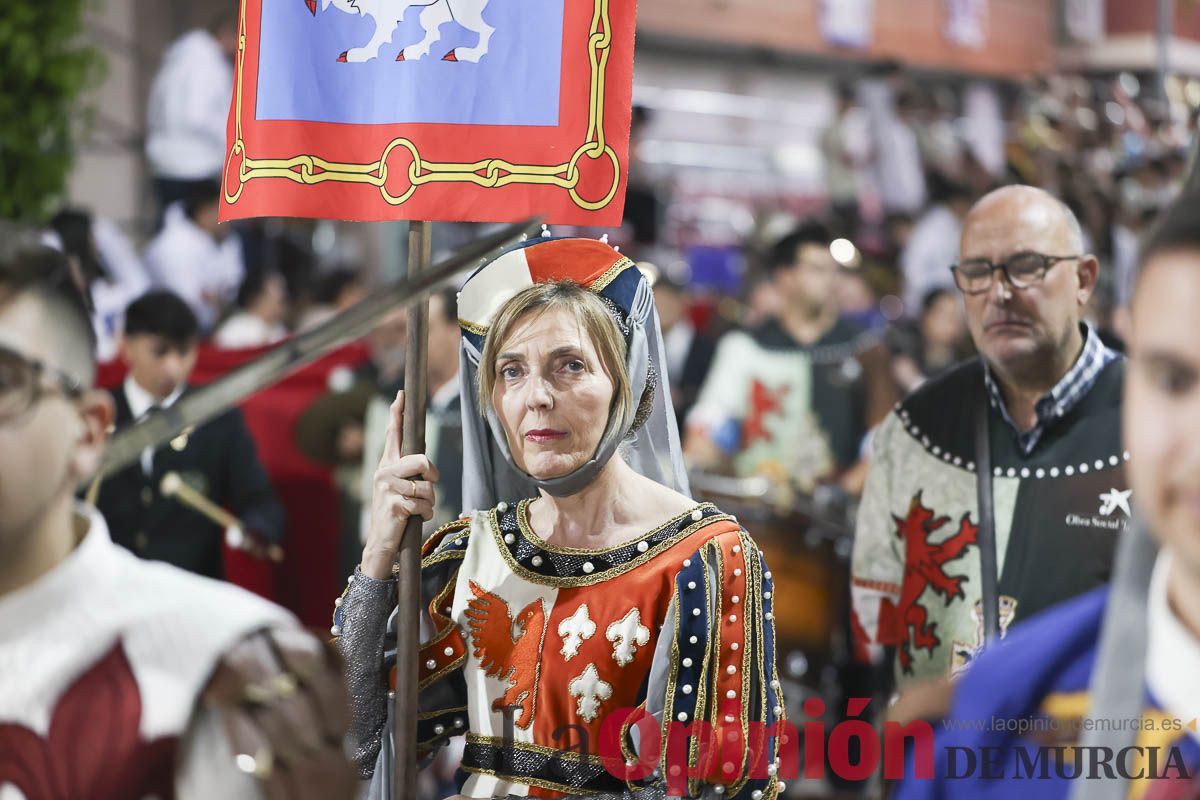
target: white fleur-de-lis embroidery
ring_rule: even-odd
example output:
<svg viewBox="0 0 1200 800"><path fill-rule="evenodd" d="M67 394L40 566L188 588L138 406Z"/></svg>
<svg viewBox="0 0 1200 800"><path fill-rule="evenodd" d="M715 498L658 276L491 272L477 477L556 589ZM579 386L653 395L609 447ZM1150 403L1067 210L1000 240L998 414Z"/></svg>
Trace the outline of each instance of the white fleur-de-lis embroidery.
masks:
<svg viewBox="0 0 1200 800"><path fill-rule="evenodd" d="M568 683L568 690L571 696L578 698L577 712L581 718L590 723L598 716L600 703L612 696L612 685L600 679L598 671L593 663L589 663L582 673Z"/></svg>
<svg viewBox="0 0 1200 800"><path fill-rule="evenodd" d="M640 611L635 607L619 620L610 624L606 630L606 638L613 643L613 657L621 667L632 662L637 646L644 646L649 642L650 632L646 627L640 624Z"/></svg>
<svg viewBox="0 0 1200 800"><path fill-rule="evenodd" d="M596 625L589 617L589 612L586 604L581 604L574 614L560 622L557 629L558 633L563 639L563 644L560 651L566 662L578 654L579 648L584 640L588 639L596 632Z"/></svg>

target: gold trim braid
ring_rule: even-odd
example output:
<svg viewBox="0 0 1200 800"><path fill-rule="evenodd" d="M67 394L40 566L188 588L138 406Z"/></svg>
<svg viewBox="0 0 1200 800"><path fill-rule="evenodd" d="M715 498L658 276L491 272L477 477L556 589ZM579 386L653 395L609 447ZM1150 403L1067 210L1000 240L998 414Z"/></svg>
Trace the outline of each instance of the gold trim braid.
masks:
<svg viewBox="0 0 1200 800"><path fill-rule="evenodd" d="M420 185L432 183L467 183L490 189L513 184L542 185L563 188L577 207L593 212L607 207L615 198L621 179L621 165L615 150L607 143L604 122L607 65L613 44L609 10L610 0L593 0L593 11L587 45L590 76L587 136L566 162L554 165L516 164L497 157L483 157L471 162L427 162L412 139L396 137L386 145L377 161L362 163L331 161L313 154L278 157L252 157L244 135L242 116L246 46L246 8L250 0L241 0L236 66L234 140L227 157L223 177L223 193L226 204L236 204L246 183L261 178L283 178L306 186L330 182L375 186L385 202L396 207L410 199ZM612 182L601 200L587 200L579 195L581 157L593 161L608 159L613 171ZM395 196L388 190L389 158L395 150L412 157L407 169L408 187ZM230 168L240 156L235 186L230 186Z"/></svg>

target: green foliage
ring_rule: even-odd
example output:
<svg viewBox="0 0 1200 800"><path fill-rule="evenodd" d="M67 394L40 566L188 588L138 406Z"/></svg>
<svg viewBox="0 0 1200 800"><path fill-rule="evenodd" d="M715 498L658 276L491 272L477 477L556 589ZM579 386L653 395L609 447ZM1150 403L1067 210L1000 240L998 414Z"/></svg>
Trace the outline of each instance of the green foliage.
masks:
<svg viewBox="0 0 1200 800"><path fill-rule="evenodd" d="M45 220L61 199L71 165L75 139L83 116L77 104L79 95L99 77L101 64L99 53L87 45L83 35L84 0L5 0L0 8L0 217L38 223Z"/></svg>

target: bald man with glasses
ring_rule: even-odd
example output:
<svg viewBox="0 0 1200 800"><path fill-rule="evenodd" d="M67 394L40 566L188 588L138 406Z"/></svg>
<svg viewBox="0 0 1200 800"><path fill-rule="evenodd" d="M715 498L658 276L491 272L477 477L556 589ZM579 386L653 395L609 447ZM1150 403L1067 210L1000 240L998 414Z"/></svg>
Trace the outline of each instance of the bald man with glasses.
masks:
<svg viewBox="0 0 1200 800"><path fill-rule="evenodd" d="M977 202L964 220L959 262L951 267L978 356L925 385L894 408L873 436L870 469L858 518L852 568L854 626L862 654L892 657L898 689L963 672L987 643L1003 637L1011 625L1108 581L1116 541L1131 515L1118 413L1125 364L1084 320L1084 310L1097 285L1098 259L1086 253L1078 222L1068 208L1047 192L1027 186L1010 186L992 192Z"/></svg>

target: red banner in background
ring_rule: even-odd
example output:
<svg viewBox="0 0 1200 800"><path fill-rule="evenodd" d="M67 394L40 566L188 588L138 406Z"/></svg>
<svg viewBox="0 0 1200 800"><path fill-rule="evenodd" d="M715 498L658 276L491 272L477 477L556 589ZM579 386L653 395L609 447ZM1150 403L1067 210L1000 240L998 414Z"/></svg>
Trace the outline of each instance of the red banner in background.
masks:
<svg viewBox="0 0 1200 800"><path fill-rule="evenodd" d="M334 351L283 380L252 395L240 405L261 460L287 513L285 560L277 565L252 558L241 551L225 550L226 570L228 580L287 607L308 627L327 629L333 600L340 591L345 577L336 574L338 539L340 535L339 502L329 468L314 462L301 453L294 442L293 427L310 404L328 390L330 372L339 367L354 367L367 359L366 348L354 343ZM202 344L190 381L194 385L204 384L249 361L271 348L224 351ZM125 377L125 367L116 361L100 365L96 384L109 389L117 387Z"/></svg>
<svg viewBox="0 0 1200 800"><path fill-rule="evenodd" d="M554 223L618 227L623 211L630 121L635 0L437 0L431 3L387 0L241 0L241 38L230 118L221 220L268 215L370 220L518 221L537 214Z"/></svg>

